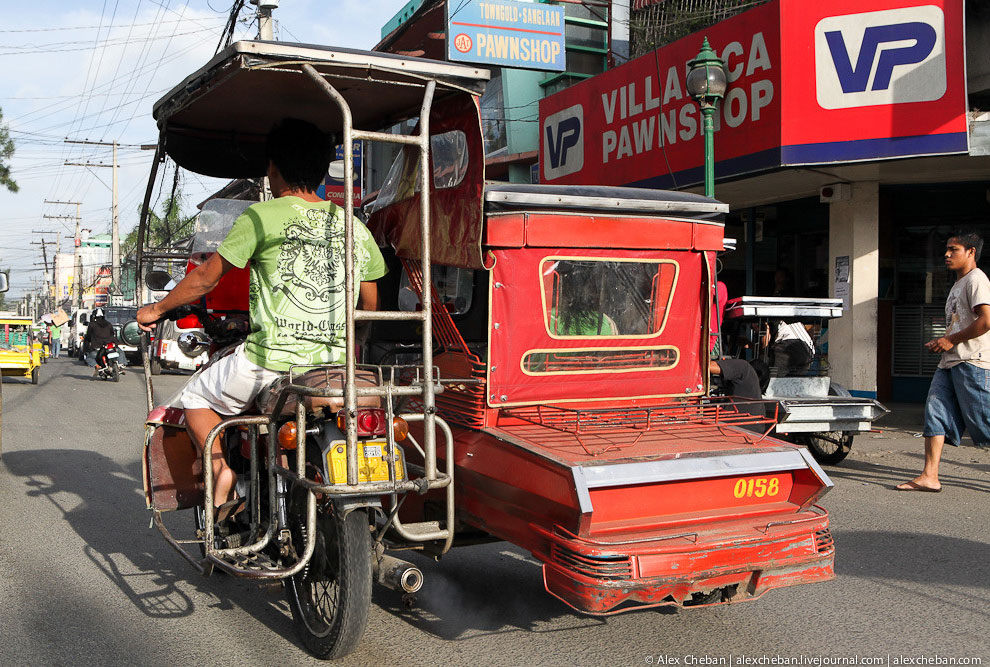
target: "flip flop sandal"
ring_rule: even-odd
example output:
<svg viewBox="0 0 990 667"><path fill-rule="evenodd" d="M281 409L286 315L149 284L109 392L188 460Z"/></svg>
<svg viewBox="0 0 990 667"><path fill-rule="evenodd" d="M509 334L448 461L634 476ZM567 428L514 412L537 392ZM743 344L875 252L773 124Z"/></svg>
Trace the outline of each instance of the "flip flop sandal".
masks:
<svg viewBox="0 0 990 667"><path fill-rule="evenodd" d="M236 497L222 504L214 509L214 517L215 523L220 523L234 516L242 511L246 505L246 497L237 496Z"/></svg>
<svg viewBox="0 0 990 667"><path fill-rule="evenodd" d="M909 481L893 487L897 491L923 492L932 493L937 493L941 491L941 488L931 488L920 485L913 481Z"/></svg>

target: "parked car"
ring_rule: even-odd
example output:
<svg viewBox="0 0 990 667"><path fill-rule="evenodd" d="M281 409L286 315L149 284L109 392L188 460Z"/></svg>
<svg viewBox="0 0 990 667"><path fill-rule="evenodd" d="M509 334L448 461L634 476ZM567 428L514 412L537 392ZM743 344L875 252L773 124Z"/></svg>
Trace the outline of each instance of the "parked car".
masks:
<svg viewBox="0 0 990 667"><path fill-rule="evenodd" d="M117 339L117 349L125 355L126 359L129 364L137 364L141 363L141 356L138 346L125 344L120 335L123 326L136 318L136 307L130 306L108 306L103 308L104 315L109 322L113 325Z"/></svg>
<svg viewBox="0 0 990 667"><path fill-rule="evenodd" d="M175 321L166 320L157 327L154 333L154 339L149 348L150 373L157 375L166 369L195 371L209 359L209 339L196 315L190 315Z"/></svg>

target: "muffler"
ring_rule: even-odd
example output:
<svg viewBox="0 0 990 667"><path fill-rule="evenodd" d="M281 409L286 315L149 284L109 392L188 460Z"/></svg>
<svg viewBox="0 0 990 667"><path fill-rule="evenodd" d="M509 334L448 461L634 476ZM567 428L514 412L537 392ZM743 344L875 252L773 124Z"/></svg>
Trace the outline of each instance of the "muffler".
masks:
<svg viewBox="0 0 990 667"><path fill-rule="evenodd" d="M386 554L380 557L378 569L378 582L390 589L407 593L416 593L422 586L424 579L423 574L419 568L410 563Z"/></svg>

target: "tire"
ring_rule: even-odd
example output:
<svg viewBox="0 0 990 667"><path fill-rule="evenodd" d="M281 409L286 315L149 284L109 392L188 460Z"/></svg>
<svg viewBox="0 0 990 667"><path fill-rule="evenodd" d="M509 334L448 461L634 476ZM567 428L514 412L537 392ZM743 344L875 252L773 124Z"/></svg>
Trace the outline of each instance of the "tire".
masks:
<svg viewBox="0 0 990 667"><path fill-rule="evenodd" d="M111 379L115 382L119 382L120 378L120 368L118 364L114 363L111 370Z"/></svg>
<svg viewBox="0 0 990 667"><path fill-rule="evenodd" d="M149 360L149 366L151 375L160 375L162 372L162 366L160 360L156 356L151 356Z"/></svg>
<svg viewBox="0 0 990 667"><path fill-rule="evenodd" d="M807 446L815 460L822 464L829 465L835 465L843 461L852 449L853 435L843 432L830 432L803 435L801 444Z"/></svg>
<svg viewBox="0 0 990 667"><path fill-rule="evenodd" d="M820 433L808 434L802 439L817 462L828 465L837 465L847 457L851 450L854 436L850 433L835 431ZM851 397L851 393L844 386L831 381L828 392L829 396Z"/></svg>
<svg viewBox="0 0 990 667"><path fill-rule="evenodd" d="M372 585L372 543L367 513L356 509L343 518L334 510L327 512L318 509L316 546L312 559L301 572L285 581L286 594L298 636L309 652L319 659L336 659L346 656L356 649L364 633L368 618ZM296 501L290 514L291 532L297 549L302 550L304 544L305 494L295 493Z"/></svg>
<svg viewBox="0 0 990 667"><path fill-rule="evenodd" d="M35 385L39 384L40 376L40 368L36 367L33 370L31 374L31 384Z"/></svg>

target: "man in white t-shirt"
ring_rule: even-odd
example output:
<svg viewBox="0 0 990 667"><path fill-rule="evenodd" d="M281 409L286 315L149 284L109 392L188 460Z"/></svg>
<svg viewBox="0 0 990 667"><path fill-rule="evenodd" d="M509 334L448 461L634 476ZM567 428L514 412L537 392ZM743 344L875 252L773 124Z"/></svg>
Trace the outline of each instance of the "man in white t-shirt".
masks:
<svg viewBox="0 0 990 667"><path fill-rule="evenodd" d="M896 490L937 492L942 489L938 477L938 468L944 443L958 446L963 432L967 431L977 446L990 447L990 280L977 266L984 240L973 231L954 232L946 243L945 266L956 273L956 281L950 290L946 304L946 335L925 343L926 349L943 355L930 385L925 412L925 463L922 473L912 480L895 486Z"/></svg>

